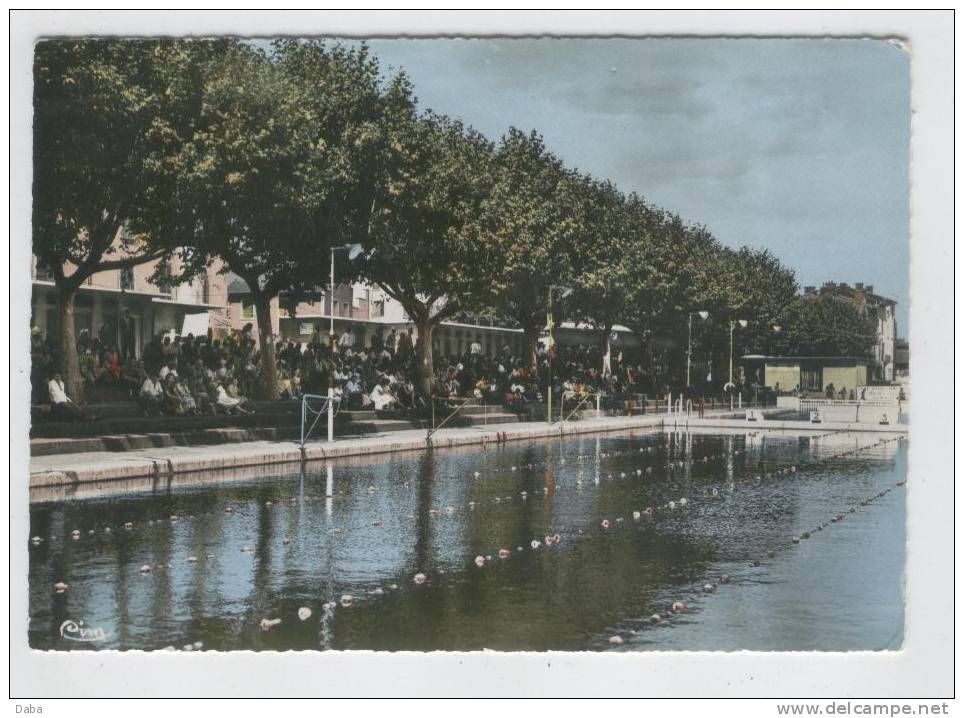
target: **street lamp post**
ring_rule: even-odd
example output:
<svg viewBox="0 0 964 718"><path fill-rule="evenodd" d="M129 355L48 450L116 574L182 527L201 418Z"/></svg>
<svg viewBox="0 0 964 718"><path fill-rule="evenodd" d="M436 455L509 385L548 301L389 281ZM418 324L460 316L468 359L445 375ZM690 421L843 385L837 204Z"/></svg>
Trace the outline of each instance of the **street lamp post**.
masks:
<svg viewBox="0 0 964 718"><path fill-rule="evenodd" d="M767 354L773 354L774 350L774 346L773 345L776 337L781 333L782 329L781 325L776 324L772 324L768 326L767 337Z"/></svg>
<svg viewBox="0 0 964 718"><path fill-rule="evenodd" d="M553 385L552 354L554 345L552 332L553 328L552 303L553 295L553 290L559 290L559 298L563 299L572 293L572 289L564 286L550 285L548 289L547 314L548 344L548 372L547 395L547 423L552 423L552 403Z"/></svg>
<svg viewBox="0 0 964 718"><path fill-rule="evenodd" d="M335 370L335 353L334 344L335 340L334 321L335 262L335 251L347 251L349 261L354 260L362 251L361 244L347 244L331 248L329 296L329 314L330 318L329 341L329 354L330 364L328 373L327 430L328 442L332 442L334 437L334 408Z"/></svg>
<svg viewBox="0 0 964 718"><path fill-rule="evenodd" d="M739 325L742 329L748 327L748 321L740 319L741 320L731 320L729 324L730 328L730 349L729 372L729 384L733 386L733 371L734 343L733 339L735 326Z"/></svg>
<svg viewBox="0 0 964 718"><path fill-rule="evenodd" d="M690 312L688 315L688 332L687 355L686 384L687 391L690 387L691 383L691 363L692 341L692 319L695 314L705 321L709 316L709 311L699 311L697 312Z"/></svg>

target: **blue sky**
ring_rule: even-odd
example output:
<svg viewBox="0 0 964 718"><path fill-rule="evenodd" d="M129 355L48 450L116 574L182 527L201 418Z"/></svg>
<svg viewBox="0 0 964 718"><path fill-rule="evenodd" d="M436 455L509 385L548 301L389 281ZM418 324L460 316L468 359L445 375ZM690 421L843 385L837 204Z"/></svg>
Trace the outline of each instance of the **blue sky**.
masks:
<svg viewBox="0 0 964 718"><path fill-rule="evenodd" d="M796 271L801 287L829 280L866 283L898 302L898 332L906 336L909 289L909 148L910 114L909 56L895 45L879 40L635 39L383 39L368 41L385 68L404 69L413 80L421 106L459 117L496 141L509 126L541 131L550 149L574 167L614 180L624 191L635 191L691 222L705 224L725 245L767 247Z"/></svg>

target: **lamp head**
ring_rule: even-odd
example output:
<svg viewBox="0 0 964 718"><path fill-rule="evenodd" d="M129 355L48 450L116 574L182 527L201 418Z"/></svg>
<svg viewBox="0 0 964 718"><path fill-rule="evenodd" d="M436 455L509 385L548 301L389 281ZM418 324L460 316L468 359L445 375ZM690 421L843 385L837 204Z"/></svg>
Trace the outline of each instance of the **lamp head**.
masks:
<svg viewBox="0 0 964 718"><path fill-rule="evenodd" d="M349 260L353 260L361 254L363 250L361 245L356 243L347 246L348 252L348 256Z"/></svg>
<svg viewBox="0 0 964 718"><path fill-rule="evenodd" d="M558 292L558 297L560 300L565 298L569 296L573 293L573 289L571 287L561 286L556 286L555 288Z"/></svg>
<svg viewBox="0 0 964 718"><path fill-rule="evenodd" d="M747 320L744 320L740 319L742 320L737 320L737 322L741 328L745 328L747 327L749 323Z"/></svg>
<svg viewBox="0 0 964 718"><path fill-rule="evenodd" d="M701 311L697 312L698 315L701 319L706 320L709 318L709 312L707 311Z"/></svg>

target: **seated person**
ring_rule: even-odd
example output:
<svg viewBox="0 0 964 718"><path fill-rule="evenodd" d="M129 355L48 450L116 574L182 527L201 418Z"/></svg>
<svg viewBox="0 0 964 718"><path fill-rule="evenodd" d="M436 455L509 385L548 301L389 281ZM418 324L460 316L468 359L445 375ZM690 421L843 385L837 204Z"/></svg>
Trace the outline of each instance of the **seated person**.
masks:
<svg viewBox="0 0 964 718"><path fill-rule="evenodd" d="M166 364L162 366L159 372L159 380L166 381L168 375L171 374L176 378L178 375L176 367L176 361L172 360Z"/></svg>
<svg viewBox="0 0 964 718"><path fill-rule="evenodd" d="M166 378L161 382L162 390L162 397L161 401L163 414L171 415L183 415L180 398L177 393L176 386L176 377L172 373L168 373Z"/></svg>
<svg viewBox="0 0 964 718"><path fill-rule="evenodd" d="M292 391L292 384L290 379L286 370L282 369L278 372L277 379L277 384L279 397L283 399L288 399L293 398Z"/></svg>
<svg viewBox="0 0 964 718"><path fill-rule="evenodd" d="M186 383L179 378L175 380L175 392L180 403L181 413L185 415L198 415L198 410L197 404L190 391Z"/></svg>
<svg viewBox="0 0 964 718"><path fill-rule="evenodd" d="M520 382L514 382L509 386L509 390L505 395L505 405L508 410L521 415L525 407L525 388Z"/></svg>
<svg viewBox="0 0 964 718"><path fill-rule="evenodd" d="M48 393L54 418L65 420L85 420L90 419L82 407L68 397L65 390L62 374L58 372L53 374L48 383Z"/></svg>
<svg viewBox="0 0 964 718"><path fill-rule="evenodd" d="M116 383L120 381L121 377L121 373L120 356L117 347L113 347L107 352L106 359L106 369L107 375L111 382Z"/></svg>
<svg viewBox="0 0 964 718"><path fill-rule="evenodd" d="M227 384L226 388L229 396L234 399L239 399L243 404L247 401L240 391L237 380L234 376L229 376L227 379Z"/></svg>
<svg viewBox="0 0 964 718"><path fill-rule="evenodd" d="M575 391L575 387L577 383L574 378L570 378L562 384L562 396L563 402L570 400L576 395Z"/></svg>
<svg viewBox="0 0 964 718"><path fill-rule="evenodd" d="M417 409L417 401L414 386L406 377L403 377L396 390L398 399L401 406L407 409Z"/></svg>
<svg viewBox="0 0 964 718"><path fill-rule="evenodd" d="M230 414L246 414L251 413L242 406L242 399L239 397L233 397L228 394L229 381L225 376L216 387L216 403L219 409L225 413Z"/></svg>
<svg viewBox="0 0 964 718"><path fill-rule="evenodd" d="M190 392L196 406L197 413L203 415L208 415L214 413L214 411L203 372L196 371L190 376L186 378L186 387Z"/></svg>
<svg viewBox="0 0 964 718"><path fill-rule="evenodd" d="M484 404L488 391L488 384L484 378L478 380L475 384L473 395L479 402L480 404Z"/></svg>
<svg viewBox="0 0 964 718"><path fill-rule="evenodd" d="M87 349L80 358L81 374L85 382L85 385L89 387L97 384L105 373L105 369L101 366L99 358L91 349Z"/></svg>
<svg viewBox="0 0 964 718"><path fill-rule="evenodd" d="M456 376L456 371L454 368L450 367L443 385L444 392L449 400L457 399L461 390L461 386Z"/></svg>
<svg viewBox="0 0 964 718"><path fill-rule="evenodd" d="M292 398L299 399L303 393L301 387L302 381L300 369L295 369L291 377L291 384L290 391Z"/></svg>
<svg viewBox="0 0 964 718"><path fill-rule="evenodd" d="M356 409L360 408L362 403L361 398L363 392L358 374L351 374L345 384L344 390L348 403L349 409Z"/></svg>
<svg viewBox="0 0 964 718"><path fill-rule="evenodd" d="M374 388L371 393L370 397L376 411L391 409L398 407L398 402L390 390L387 379L382 379Z"/></svg>
<svg viewBox="0 0 964 718"><path fill-rule="evenodd" d="M138 398L139 403L142 410L146 416L156 416L162 414L162 405L163 391L156 375L148 375L141 386Z"/></svg>
<svg viewBox="0 0 964 718"><path fill-rule="evenodd" d="M120 383L130 394L135 400L139 395L140 389L147 375L141 363L137 361L133 361L121 366Z"/></svg>

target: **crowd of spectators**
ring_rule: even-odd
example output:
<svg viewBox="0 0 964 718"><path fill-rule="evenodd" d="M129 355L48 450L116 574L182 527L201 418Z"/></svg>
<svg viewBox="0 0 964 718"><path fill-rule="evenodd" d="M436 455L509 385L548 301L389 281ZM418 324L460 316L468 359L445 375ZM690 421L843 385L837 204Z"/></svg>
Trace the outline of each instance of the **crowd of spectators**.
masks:
<svg viewBox="0 0 964 718"><path fill-rule="evenodd" d="M284 400L299 400L303 394L327 395L330 371L334 373L336 410L366 410L419 414L429 410L432 401L451 407L469 400L489 405L499 405L521 414L528 403L546 401L551 367L555 399L563 407L576 405L601 391L610 396L653 392L653 383L640 366L624 360L620 352L613 352L610 371L603 375L604 355L600 345L556 346L551 357L544 346L540 346L535 370L505 344L493 355L484 355L480 345L473 341L462 355L435 354L431 392L427 395L420 389L417 339L406 331L378 330L362 343L350 328L336 337L332 352L327 334L320 329L306 342L283 340L274 343L277 372L277 395ZM142 414L180 416L247 413L253 410L250 398L262 396L262 354L249 326L226 337L157 335L142 348L140 359L81 331L77 345L85 387L113 386L138 402ZM62 386L57 357L39 329L32 330L34 403L61 404ZM72 403L56 410L59 417L71 418L84 417L82 407Z"/></svg>

